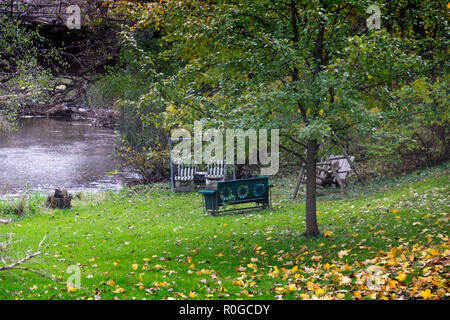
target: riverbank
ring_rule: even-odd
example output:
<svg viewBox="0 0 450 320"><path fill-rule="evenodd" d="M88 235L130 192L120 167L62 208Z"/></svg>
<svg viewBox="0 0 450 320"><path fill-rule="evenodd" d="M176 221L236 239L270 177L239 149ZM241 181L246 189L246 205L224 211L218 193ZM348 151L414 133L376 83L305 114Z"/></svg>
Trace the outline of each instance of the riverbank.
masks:
<svg viewBox="0 0 450 320"><path fill-rule="evenodd" d="M167 184L93 194L83 194L70 210L50 210L42 207L34 214L26 215L7 225L0 225L0 234L13 233L14 239L21 240L8 254L15 254L34 247L46 236L42 249L45 253L32 264L62 283L53 282L38 275L15 271L20 277L0 273L0 298L7 299L291 299L437 299L448 299L449 211L448 187L450 175L447 166L415 172L383 185L370 182L366 189L350 198L320 197L318 203L318 218L323 237L308 239L303 236L305 228L303 202L290 200L291 184L284 181L275 183L273 209L239 214L226 214L214 217L203 214L201 197L198 193L172 194ZM81 288L67 287L67 268L72 265L79 266L81 274ZM375 280L369 277L379 275Z"/></svg>
<svg viewBox="0 0 450 320"><path fill-rule="evenodd" d="M30 105L22 106L17 115L21 118L44 117L51 118L55 118L78 121L88 121L91 125L110 128L117 128L119 117L118 113L112 109L93 109L74 104L62 103L61 104L49 105Z"/></svg>

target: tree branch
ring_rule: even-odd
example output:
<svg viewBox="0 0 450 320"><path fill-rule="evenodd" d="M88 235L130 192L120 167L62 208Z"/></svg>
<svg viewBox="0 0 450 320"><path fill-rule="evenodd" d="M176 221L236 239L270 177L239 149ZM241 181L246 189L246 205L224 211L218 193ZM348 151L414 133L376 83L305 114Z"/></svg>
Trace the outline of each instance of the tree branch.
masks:
<svg viewBox="0 0 450 320"><path fill-rule="evenodd" d="M300 154L282 145L279 145L280 148L284 150L293 154L299 158L304 162L306 162L306 161L303 155Z"/></svg>

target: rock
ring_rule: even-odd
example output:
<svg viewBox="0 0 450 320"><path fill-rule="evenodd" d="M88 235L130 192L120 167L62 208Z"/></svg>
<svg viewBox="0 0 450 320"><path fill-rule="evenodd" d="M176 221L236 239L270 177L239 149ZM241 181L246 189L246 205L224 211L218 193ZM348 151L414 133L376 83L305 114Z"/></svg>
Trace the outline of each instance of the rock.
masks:
<svg viewBox="0 0 450 320"><path fill-rule="evenodd" d="M72 195L68 193L65 189L55 189L55 191L54 195L49 196L47 200L47 207L54 209L67 209L71 208L71 205Z"/></svg>

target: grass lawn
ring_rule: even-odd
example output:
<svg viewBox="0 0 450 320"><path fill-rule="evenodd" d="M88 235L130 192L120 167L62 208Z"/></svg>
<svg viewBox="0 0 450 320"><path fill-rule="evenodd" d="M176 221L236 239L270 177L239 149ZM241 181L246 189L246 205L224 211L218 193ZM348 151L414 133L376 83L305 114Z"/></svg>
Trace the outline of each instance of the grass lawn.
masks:
<svg viewBox="0 0 450 320"><path fill-rule="evenodd" d="M313 298L336 299L416 299L448 299L449 259L449 163L437 168L413 173L394 180L373 181L366 187L356 185L349 188L350 197L344 197L335 191L318 199L318 222L324 237L308 239L303 236L305 228L305 207L301 199L294 201L289 199L293 182L286 180L275 181L273 209L213 217L203 214L201 197L198 193L172 194L167 185L157 185L145 189L82 195L80 199L75 199L71 210L46 210L42 201L35 213L16 218L12 224L0 225L0 234L12 234L17 243L11 248L5 248L8 255L23 254L25 250L35 248L46 234L46 239L42 247L44 254L34 259L31 265L54 277L56 281L31 273L18 270L10 272L0 271L0 299L308 299ZM76 289L66 285L69 275L66 271L72 264L81 268L81 289Z"/></svg>

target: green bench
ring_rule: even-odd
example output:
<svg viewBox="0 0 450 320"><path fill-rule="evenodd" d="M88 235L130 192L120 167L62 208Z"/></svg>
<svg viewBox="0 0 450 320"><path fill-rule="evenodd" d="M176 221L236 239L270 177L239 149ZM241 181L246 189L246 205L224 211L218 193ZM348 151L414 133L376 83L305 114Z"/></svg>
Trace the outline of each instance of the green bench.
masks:
<svg viewBox="0 0 450 320"><path fill-rule="evenodd" d="M245 210L256 208L266 208L270 207L270 187L268 177L261 177L257 178L235 180L218 182L217 186L217 190L202 190L198 192L204 196L204 210L214 215L219 212ZM237 204L243 204L246 203L255 203L256 207L249 207L229 209L225 210L224 207Z"/></svg>

